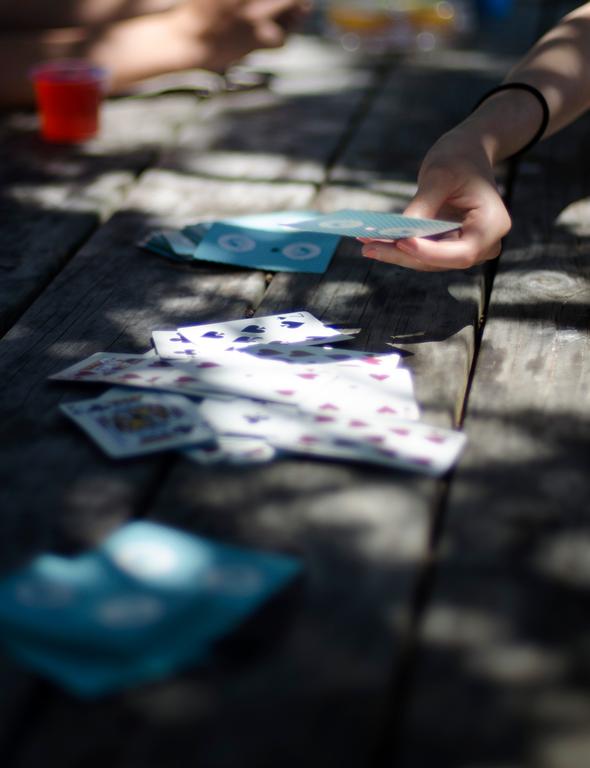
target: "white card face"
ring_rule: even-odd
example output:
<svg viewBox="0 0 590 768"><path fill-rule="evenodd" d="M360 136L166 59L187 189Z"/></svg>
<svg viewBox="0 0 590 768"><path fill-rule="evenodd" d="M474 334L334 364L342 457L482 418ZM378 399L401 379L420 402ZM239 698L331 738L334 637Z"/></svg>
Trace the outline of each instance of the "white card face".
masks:
<svg viewBox="0 0 590 768"><path fill-rule="evenodd" d="M132 369L139 364L145 363L144 355L99 352L49 377L52 380L93 381L99 382L109 381L111 376L118 376Z"/></svg>
<svg viewBox="0 0 590 768"><path fill-rule="evenodd" d="M416 421L398 421L395 425L391 422L385 425L379 420L364 418L350 418L322 417L304 418L292 422L291 428L272 438L273 445L286 450L323 455L335 455L327 452L326 446L351 452L359 460L422 472L434 476L441 476L455 463L465 443L465 437L462 433L434 428Z"/></svg>
<svg viewBox="0 0 590 768"><path fill-rule="evenodd" d="M163 393L151 393L129 392L60 406L63 412L77 423L83 430L89 434L108 455L114 458L131 457L200 443L213 439L213 432L203 420L196 405L182 396Z"/></svg>
<svg viewBox="0 0 590 768"><path fill-rule="evenodd" d="M416 420L420 417L419 408L415 399L411 374L407 369L399 368L389 371L382 369L368 371L362 368L344 370L324 390L316 389L307 393L304 400L299 404L302 410L311 415L325 414L364 416L379 419L384 422L402 419Z"/></svg>
<svg viewBox="0 0 590 768"><path fill-rule="evenodd" d="M255 464L266 463L274 459L277 453L274 447L263 438L235 435L217 435L215 443L187 449L182 452L188 458L200 464L207 465L222 463L230 464L234 466L247 466Z"/></svg>
<svg viewBox="0 0 590 768"><path fill-rule="evenodd" d="M246 435L265 438L274 446L288 451L326 457L345 458L418 471L437 476L447 471L456 460L465 443L465 437L462 433L430 427L421 423L398 419L364 418L327 412L311 415L292 408L279 408L266 403L253 403L244 398L225 403L204 400L200 407L202 415L217 433Z"/></svg>
<svg viewBox="0 0 590 768"><path fill-rule="evenodd" d="M239 351L226 352L215 351L207 355L203 354L184 362L175 362L171 364L193 382L193 386L203 391L216 392L278 403L295 404L308 392L315 387L325 387L333 377L333 371L324 372L312 366L278 363L256 358Z"/></svg>
<svg viewBox="0 0 590 768"><path fill-rule="evenodd" d="M368 374L379 371L383 369L389 371L396 368L400 359L400 355L396 353L381 354L348 349L306 344L256 344L241 351L247 356L263 360L275 362L302 364L317 367L319 372L325 367L336 372L342 369L365 368Z"/></svg>
<svg viewBox="0 0 590 768"><path fill-rule="evenodd" d="M203 418L213 429L217 435L233 435L267 439L271 441L289 427L291 420L299 418L299 413L296 408L253 401L247 398L236 398L225 403L206 398L200 405L200 411Z"/></svg>
<svg viewBox="0 0 590 768"><path fill-rule="evenodd" d="M308 312L293 312L270 316L228 321L218 323L178 328L178 333L196 346L196 351L203 351L210 348L201 345L215 344L225 349L241 348L250 344L271 343L324 343L351 339L351 333L342 333L325 325Z"/></svg>
<svg viewBox="0 0 590 768"><path fill-rule="evenodd" d="M176 367L155 357L140 355L129 355L113 353L96 353L88 358L50 377L53 380L65 380L115 384L120 386L133 387L180 393L199 396L211 393L209 389L200 384L199 379L184 369Z"/></svg>
<svg viewBox="0 0 590 768"><path fill-rule="evenodd" d="M208 354L196 353L188 360L174 365L194 378L201 389L279 403L300 404L315 392L327 392L330 388L330 382L337 376L347 377L351 386L355 384L359 387L365 380L375 387L379 384L382 390L395 371L400 356L394 353L383 355L302 345L276 345L261 345L237 351L214 351Z"/></svg>
<svg viewBox="0 0 590 768"><path fill-rule="evenodd" d="M178 331L174 330L156 330L152 332L152 342L157 356L164 360L177 360L181 361L194 357L198 354L200 345L202 351L203 344L197 345L190 341Z"/></svg>

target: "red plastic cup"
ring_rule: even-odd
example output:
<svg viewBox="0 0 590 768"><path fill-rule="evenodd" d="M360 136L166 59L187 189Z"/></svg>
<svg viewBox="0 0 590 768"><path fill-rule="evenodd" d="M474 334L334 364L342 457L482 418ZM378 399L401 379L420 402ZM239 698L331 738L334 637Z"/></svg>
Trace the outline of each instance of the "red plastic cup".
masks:
<svg viewBox="0 0 590 768"><path fill-rule="evenodd" d="M99 128L99 111L107 79L107 70L83 60L71 59L63 59L40 64L32 70L31 75L35 89L42 136L47 142L74 143L82 142L96 135Z"/></svg>

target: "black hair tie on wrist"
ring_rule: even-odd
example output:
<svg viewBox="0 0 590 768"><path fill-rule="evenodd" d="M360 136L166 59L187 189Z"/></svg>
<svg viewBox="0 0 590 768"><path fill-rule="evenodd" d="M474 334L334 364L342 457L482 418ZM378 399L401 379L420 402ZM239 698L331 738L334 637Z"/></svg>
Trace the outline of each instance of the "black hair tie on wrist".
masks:
<svg viewBox="0 0 590 768"><path fill-rule="evenodd" d="M538 130L530 141L521 149L512 155L512 159L516 158L522 155L539 142L544 135L550 119L550 114L547 102L540 90L530 84L522 82L508 82L500 85L492 89L482 96L472 109L472 113L486 100L497 93L507 90L523 90L529 92L536 98L542 109L543 114L541 123Z"/></svg>

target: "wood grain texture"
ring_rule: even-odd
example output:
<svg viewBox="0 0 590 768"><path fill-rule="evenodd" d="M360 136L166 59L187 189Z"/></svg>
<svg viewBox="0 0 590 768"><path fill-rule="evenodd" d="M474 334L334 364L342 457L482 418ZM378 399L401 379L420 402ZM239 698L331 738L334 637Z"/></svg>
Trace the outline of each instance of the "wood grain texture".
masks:
<svg viewBox="0 0 590 768"><path fill-rule="evenodd" d="M587 212L588 180L581 158L588 154L588 118L537 148L521 165L511 206L515 225L499 264L466 418L469 445L451 486L437 585L424 625L424 655L411 722L411 738L403 765L473 766L486 764L565 768L584 765L590 760L588 690L589 657L586 621L590 585L587 567L590 421L588 409L590 282Z"/></svg>
<svg viewBox="0 0 590 768"><path fill-rule="evenodd" d="M80 709L64 698L55 699L20 764L33 766L42 754L59 755L90 766L105 762L159 766L164 760L180 766L195 761L208 766L231 766L239 753L240 765L264 766L287 765L357 766L367 764L375 748L385 712L390 707L389 684L404 645L416 584L427 554L432 517L441 493L437 483L401 473L336 464L289 460L267 467L231 471L200 469L186 462L176 464L158 489L148 510L150 517L228 541L299 554L305 563L305 579L284 606L278 632L276 614L260 618L252 627L254 641L240 638L226 647L217 667L194 671L143 693L130 694L116 707L97 704ZM389 349L387 345L416 339L415 367L429 418L449 426L462 402L478 311L477 279L434 276L430 279L362 261L355 243L345 243L326 276L276 274L257 309L257 314L300 308L309 309L327 321L365 328L356 345L371 349ZM269 197L260 196L267 185L209 178L183 179L180 168L164 159L162 168L147 173L127 201L132 208L162 204L172 217L183 218L191 208L197 216L208 215L208 205L267 205L279 189L308 190L305 185L271 185ZM344 207L357 197L356 189L326 185L312 204ZM448 292L452 282L464 283L465 292L456 298ZM60 735L67 727L81 735L63 745ZM133 712L133 724L123 745L121 737ZM391 164L392 185L397 178L397 165ZM433 352L439 345L448 351L433 357ZM360 130L371 129L359 120Z"/></svg>
<svg viewBox="0 0 590 768"><path fill-rule="evenodd" d="M327 321L364 329L353 345L370 350L402 349L415 376L419 401L429 421L452 426L461 411L482 307L482 276L477 272L455 275L420 275L362 260L356 242L343 243L326 275L276 275L171 263L136 249L136 240L151 229L231 214L304 207L400 210L409 198L419 160L433 138L460 114L454 91L482 89L500 67L499 61L438 54L429 61L396 62L390 75L341 66L312 75L308 62L322 61L321 45L307 60L286 50L284 69L278 64L271 92L226 95L192 107L184 100L166 102L166 152L150 155L143 174L116 199L115 212L83 245L0 344L0 370L7 385L2 395L2 422L7 429L0 460L4 515L0 560L6 567L47 546L70 552L91 545L131 516L143 516L234 543L298 554L305 564L303 581L217 650L211 662L166 681L102 701L82 704L51 687L27 689L34 678L18 674L1 695L0 708L31 723L12 736L0 733L0 757L13 768L35 768L40 764L122 768L201 765L205 768L297 766L367 766L387 727L396 733L408 693L397 685L412 648L422 583L429 572L433 531L446 484L399 472L340 463L285 459L267 466L242 469L200 468L184 459L165 457L114 464L56 414L59 401L85 397L89 390L45 381L50 373L97 350L144 351L152 328L305 308ZM116 102L126 125L135 125L138 101ZM133 136L120 140L123 154L133 152ZM460 71L466 60L481 66L467 75ZM11 691L21 689L20 706L11 704ZM136 130L151 133L149 121Z"/></svg>
<svg viewBox="0 0 590 768"><path fill-rule="evenodd" d="M136 101L131 104L120 100L104 105L101 131L97 138L79 147L45 144L38 138L36 123L28 116L5 118L5 133L0 147L0 225L3 234L0 249L0 333L4 333L98 227L119 207L135 178L176 135L178 121L193 119L199 106L194 97L185 96Z"/></svg>
<svg viewBox="0 0 590 768"><path fill-rule="evenodd" d="M2 483L3 535L2 566L6 570L46 547L68 553L91 545L128 518L148 513L160 491L175 488L174 477L164 482L174 460L168 457L115 464L107 459L56 411L60 401L88 396L88 389L46 383L46 375L97 350L141 351L147 348L151 329L247 315L260 305L267 281L263 273L197 266L177 267L135 247L138 238L160 224L178 225L203 218L308 205L314 190L309 184L286 184L208 179L177 160L174 165L162 161L159 169L147 174L112 205L122 209L94 233L3 339L0 352L5 387L2 394ZM165 719L146 742L151 714L139 715L135 740L124 700L116 707L82 707L51 689L39 699L34 688L26 695L30 677L18 674L9 686L7 674L1 704L17 719L29 718L38 739L33 746L27 731L9 728L0 753L6 761L36 764L39 758L68 764L81 752L90 763L106 753L128 765L130 752L141 751L143 742L157 766L169 737ZM215 509L215 489L203 482L197 469L189 464L187 489L191 489L189 512L211 494L210 505ZM314 144L315 158L324 155L323 166L327 165L339 136L325 131ZM116 104L132 126L145 115L143 102ZM173 760L185 760L179 748L194 739L195 721L185 719ZM224 510L233 494L246 492L229 472L223 483L231 495L221 503ZM189 121L182 102L179 114L169 114L174 129ZM164 504L169 522L174 523L175 504ZM127 754L121 757L121 733L129 738ZM205 730L214 713L212 707L202 714ZM211 149L206 141L194 147L194 154ZM123 156L135 144L131 137L123 142ZM75 739L63 736L72 733L72 716L77 722ZM263 134L258 139L261 151L269 139ZM258 488L268 492L270 483L259 481ZM67 207L69 190L58 200ZM18 688L25 691L24 700L15 695ZM63 707L74 710L63 720ZM64 172L61 166L55 174L61 181ZM345 103L341 116L351 112ZM225 671L228 684L234 675ZM322 477L322 464L314 469ZM146 162L153 165L155 153Z"/></svg>
<svg viewBox="0 0 590 768"><path fill-rule="evenodd" d="M255 639L236 645L218 666L158 687L151 704L142 692L120 699L118 706L80 706L57 694L46 701L45 713L15 764L34 765L42 754L63 762L97 764L106 757L115 764L161 765L165 754L181 766L195 737L200 759L214 766L229 763L226 728L230 726L245 764L270 766L280 759L298 765L314 743L318 764L357 764L368 759L386 688L385 683L416 572L426 546L430 512L437 499L436 484L397 473L317 462L291 461L247 472L201 470L185 462L169 465L157 458L113 467L83 437L60 421L54 407L71 387L48 386L43 379L59 358L61 365L98 349L141 350L152 327L246 314L247 310L310 308L328 319L330 288L311 307L301 285L309 285L308 275L273 279L267 303L263 299L266 282L263 274L191 267L179 268L132 248L137 237L151 227L234 213L299 207L313 203L313 187L307 183L268 183L263 172L257 181L223 179L223 164L195 175L192 163L204 149L198 140L192 157L189 139L181 154L168 153L157 168L144 174L127 196L124 209L98 230L4 340L5 362L10 376L11 440L6 445L5 475L16 509L28 508L34 531L32 550L52 544L77 549L133 514L145 514L201 532L261 547L295 550L304 558L307 577L287 606L285 634L276 638L273 617L253 627ZM191 701L202 700L197 717L188 717L181 706L171 704L167 718L157 712L179 684ZM340 139L332 129L316 137L313 157L322 157L322 180ZM367 266L355 256L350 282L352 301L364 293ZM253 132L248 148L259 168L269 134ZM304 149L309 126L304 120L302 131L281 129ZM14 480L24 465L33 468L28 486ZM341 115L351 115L347 94L342 94ZM333 719L330 704L342 700L340 717ZM135 723L122 747L121 733L127 731L130 717ZM307 151L292 160L293 167L306 162ZM270 636L269 646L258 649L261 634ZM128 707L148 706L132 717ZM343 727L350 737L343 742L337 737ZM44 493L44 509L37 504L41 487ZM349 130L347 120L342 121L340 137Z"/></svg>

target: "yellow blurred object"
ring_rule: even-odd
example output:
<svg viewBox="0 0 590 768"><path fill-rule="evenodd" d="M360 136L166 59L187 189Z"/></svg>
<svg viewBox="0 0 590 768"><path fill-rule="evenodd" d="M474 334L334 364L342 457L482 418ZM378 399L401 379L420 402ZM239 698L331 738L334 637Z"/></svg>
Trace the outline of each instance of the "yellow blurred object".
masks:
<svg viewBox="0 0 590 768"><path fill-rule="evenodd" d="M331 3L327 10L327 18L330 23L346 32L353 32L359 34L372 34L385 31L391 27L393 22L392 15L387 11L377 8L361 8L358 3Z"/></svg>
<svg viewBox="0 0 590 768"><path fill-rule="evenodd" d="M406 11L409 21L417 27L426 27L430 28L437 27L443 27L454 24L455 18L455 13L453 5L449 2L442 1L409 9Z"/></svg>

